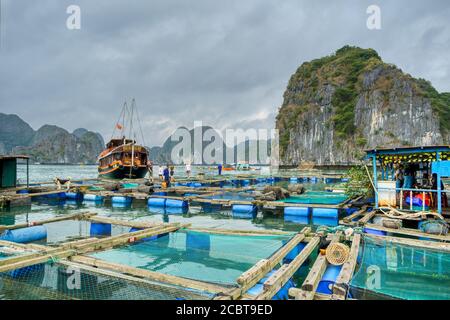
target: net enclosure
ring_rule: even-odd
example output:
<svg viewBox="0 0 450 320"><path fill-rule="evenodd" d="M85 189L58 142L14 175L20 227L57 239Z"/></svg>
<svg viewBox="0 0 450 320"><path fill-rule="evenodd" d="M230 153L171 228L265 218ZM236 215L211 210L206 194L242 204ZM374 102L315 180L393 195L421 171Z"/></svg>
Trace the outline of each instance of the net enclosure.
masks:
<svg viewBox="0 0 450 320"><path fill-rule="evenodd" d="M450 252L422 247L416 247L399 243L393 243L387 239L365 236L363 246L359 253L358 261L359 267L351 282L351 289L355 298L370 299L377 298L419 300L450 300Z"/></svg>

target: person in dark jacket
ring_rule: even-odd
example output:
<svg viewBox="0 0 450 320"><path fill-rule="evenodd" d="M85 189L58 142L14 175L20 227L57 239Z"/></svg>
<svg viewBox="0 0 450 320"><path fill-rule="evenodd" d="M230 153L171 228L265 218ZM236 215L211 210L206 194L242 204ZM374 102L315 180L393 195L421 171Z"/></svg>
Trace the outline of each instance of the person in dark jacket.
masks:
<svg viewBox="0 0 450 320"><path fill-rule="evenodd" d="M218 164L218 175L221 175L222 171L222 164Z"/></svg>

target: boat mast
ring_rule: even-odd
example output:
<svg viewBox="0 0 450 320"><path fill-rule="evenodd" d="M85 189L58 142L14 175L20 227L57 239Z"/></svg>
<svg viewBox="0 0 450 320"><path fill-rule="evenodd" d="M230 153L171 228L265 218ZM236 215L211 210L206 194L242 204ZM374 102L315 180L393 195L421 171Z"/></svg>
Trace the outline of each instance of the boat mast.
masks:
<svg viewBox="0 0 450 320"><path fill-rule="evenodd" d="M134 139L132 136L133 117L134 109L134 98L132 101L130 115L131 113L130 120L130 131L129 135L132 139L132 143L131 141L132 147L132 151L131 156L132 154L131 160L130 173L129 175L131 179L132 175L132 169L134 166Z"/></svg>

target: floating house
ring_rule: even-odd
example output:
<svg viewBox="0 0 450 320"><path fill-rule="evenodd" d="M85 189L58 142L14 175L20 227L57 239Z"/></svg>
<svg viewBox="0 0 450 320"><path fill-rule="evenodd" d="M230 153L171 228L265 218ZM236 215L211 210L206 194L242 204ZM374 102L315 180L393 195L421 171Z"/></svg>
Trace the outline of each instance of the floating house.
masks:
<svg viewBox="0 0 450 320"><path fill-rule="evenodd" d="M17 167L18 159L26 160L26 177L27 175L26 182L28 188L29 184L29 157L21 155L1 156L0 154L0 188L13 188L17 186Z"/></svg>
<svg viewBox="0 0 450 320"><path fill-rule="evenodd" d="M366 150L367 155L366 158L371 159L373 171L372 178L376 190L375 195L375 202L376 208L388 206L399 209L403 209L413 211L436 211L441 214L449 212L447 197L448 190L446 191L442 179L450 176L450 146L446 145L440 146L404 147L397 148ZM403 179L396 178L396 173L397 169Z"/></svg>

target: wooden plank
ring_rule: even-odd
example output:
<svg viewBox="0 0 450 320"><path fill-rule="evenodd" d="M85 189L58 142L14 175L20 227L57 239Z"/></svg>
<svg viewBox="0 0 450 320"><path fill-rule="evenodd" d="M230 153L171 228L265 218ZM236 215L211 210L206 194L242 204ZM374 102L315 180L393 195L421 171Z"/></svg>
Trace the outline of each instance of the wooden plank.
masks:
<svg viewBox="0 0 450 320"><path fill-rule="evenodd" d="M11 230L28 227L33 226L41 225L51 223L63 221L68 220L72 220L88 218L93 216L97 214L95 213L91 213L88 212L84 213L80 213L64 215L47 219L38 221L34 221L26 223L22 223L13 225L0 225L0 232L4 231L5 230Z"/></svg>
<svg viewBox="0 0 450 320"><path fill-rule="evenodd" d="M365 205L359 210L353 213L348 216L343 218L343 221L348 223L353 222L352 220L357 217L363 214L367 209L367 205Z"/></svg>
<svg viewBox="0 0 450 320"><path fill-rule="evenodd" d="M116 272L159 282L193 289L215 293L223 292L229 290L228 288L209 283L180 277L161 273L143 269L132 267L125 265L106 261L90 257L78 255L78 256L69 257L70 261L89 266L99 268L111 270Z"/></svg>
<svg viewBox="0 0 450 320"><path fill-rule="evenodd" d="M100 216L97 216L93 217L89 217L87 220L99 223L104 223L118 225L144 229L147 228L152 228L150 227L169 225L167 224L154 222L136 221L123 220Z"/></svg>
<svg viewBox="0 0 450 320"><path fill-rule="evenodd" d="M46 262L53 259L59 259L64 258L81 253L91 252L107 248L111 248L118 245L122 245L136 241L147 237L175 231L182 227L182 224L169 227L159 227L151 228L129 233L97 240L92 242L77 244L73 245L73 248L68 249L64 247L59 247L47 250L39 256L29 256L25 255L18 259L11 260L3 259L5 265L0 265L0 272L4 272L37 264Z"/></svg>
<svg viewBox="0 0 450 320"><path fill-rule="evenodd" d="M335 295L339 298L345 299L347 295L348 285L353 275L356 266L359 250L361 239L361 234L355 234L353 238L349 256L348 260L344 263L340 272L333 287L333 296Z"/></svg>
<svg viewBox="0 0 450 320"><path fill-rule="evenodd" d="M277 266L288 253L292 250L305 238L305 234L309 232L311 228L305 227L300 233L296 235L279 250L267 259L262 260L256 264L237 278L237 283L244 287L244 286L248 289L255 285L259 280L263 278L266 273L270 271Z"/></svg>
<svg viewBox="0 0 450 320"><path fill-rule="evenodd" d="M425 248L434 250L450 252L450 244L442 242L432 241L413 239L403 238L391 236L381 236L369 234L365 234L365 236L384 242L389 242L397 244L415 247L421 248Z"/></svg>
<svg viewBox="0 0 450 320"><path fill-rule="evenodd" d="M290 296L295 300L331 300L331 295L314 292L308 291L310 292L297 288L290 288L289 291L289 296Z"/></svg>
<svg viewBox="0 0 450 320"><path fill-rule="evenodd" d="M190 227L189 230L194 231L209 233L225 234L236 235L261 236L279 236L277 235L286 236L292 236L296 234L293 234L295 233L276 230L246 230L232 229L210 228Z"/></svg>
<svg viewBox="0 0 450 320"><path fill-rule="evenodd" d="M444 241L450 241L450 235L440 235L428 234L415 229L405 228L395 229L373 224L365 224L365 227L368 228L376 230L405 235L417 237L424 237L437 240Z"/></svg>
<svg viewBox="0 0 450 320"><path fill-rule="evenodd" d="M320 237L314 237L303 249L295 258L294 260L284 267L281 268L270 277L268 278L264 284L264 291L255 298L258 300L268 300L272 298L287 282L294 274L309 256L315 248L316 248L320 241Z"/></svg>
<svg viewBox="0 0 450 320"><path fill-rule="evenodd" d="M309 295L312 300L314 297L314 292L316 291L320 281L321 280L326 269L327 269L328 263L325 255L319 254L313 265L310 270L301 287L303 291L308 292L313 292ZM333 236L330 244L339 242L343 232L336 232Z"/></svg>
<svg viewBox="0 0 450 320"><path fill-rule="evenodd" d="M375 216L376 212L376 210L372 210L372 211L365 214L360 220L356 221L357 224L361 226L362 225L366 224L369 221Z"/></svg>

